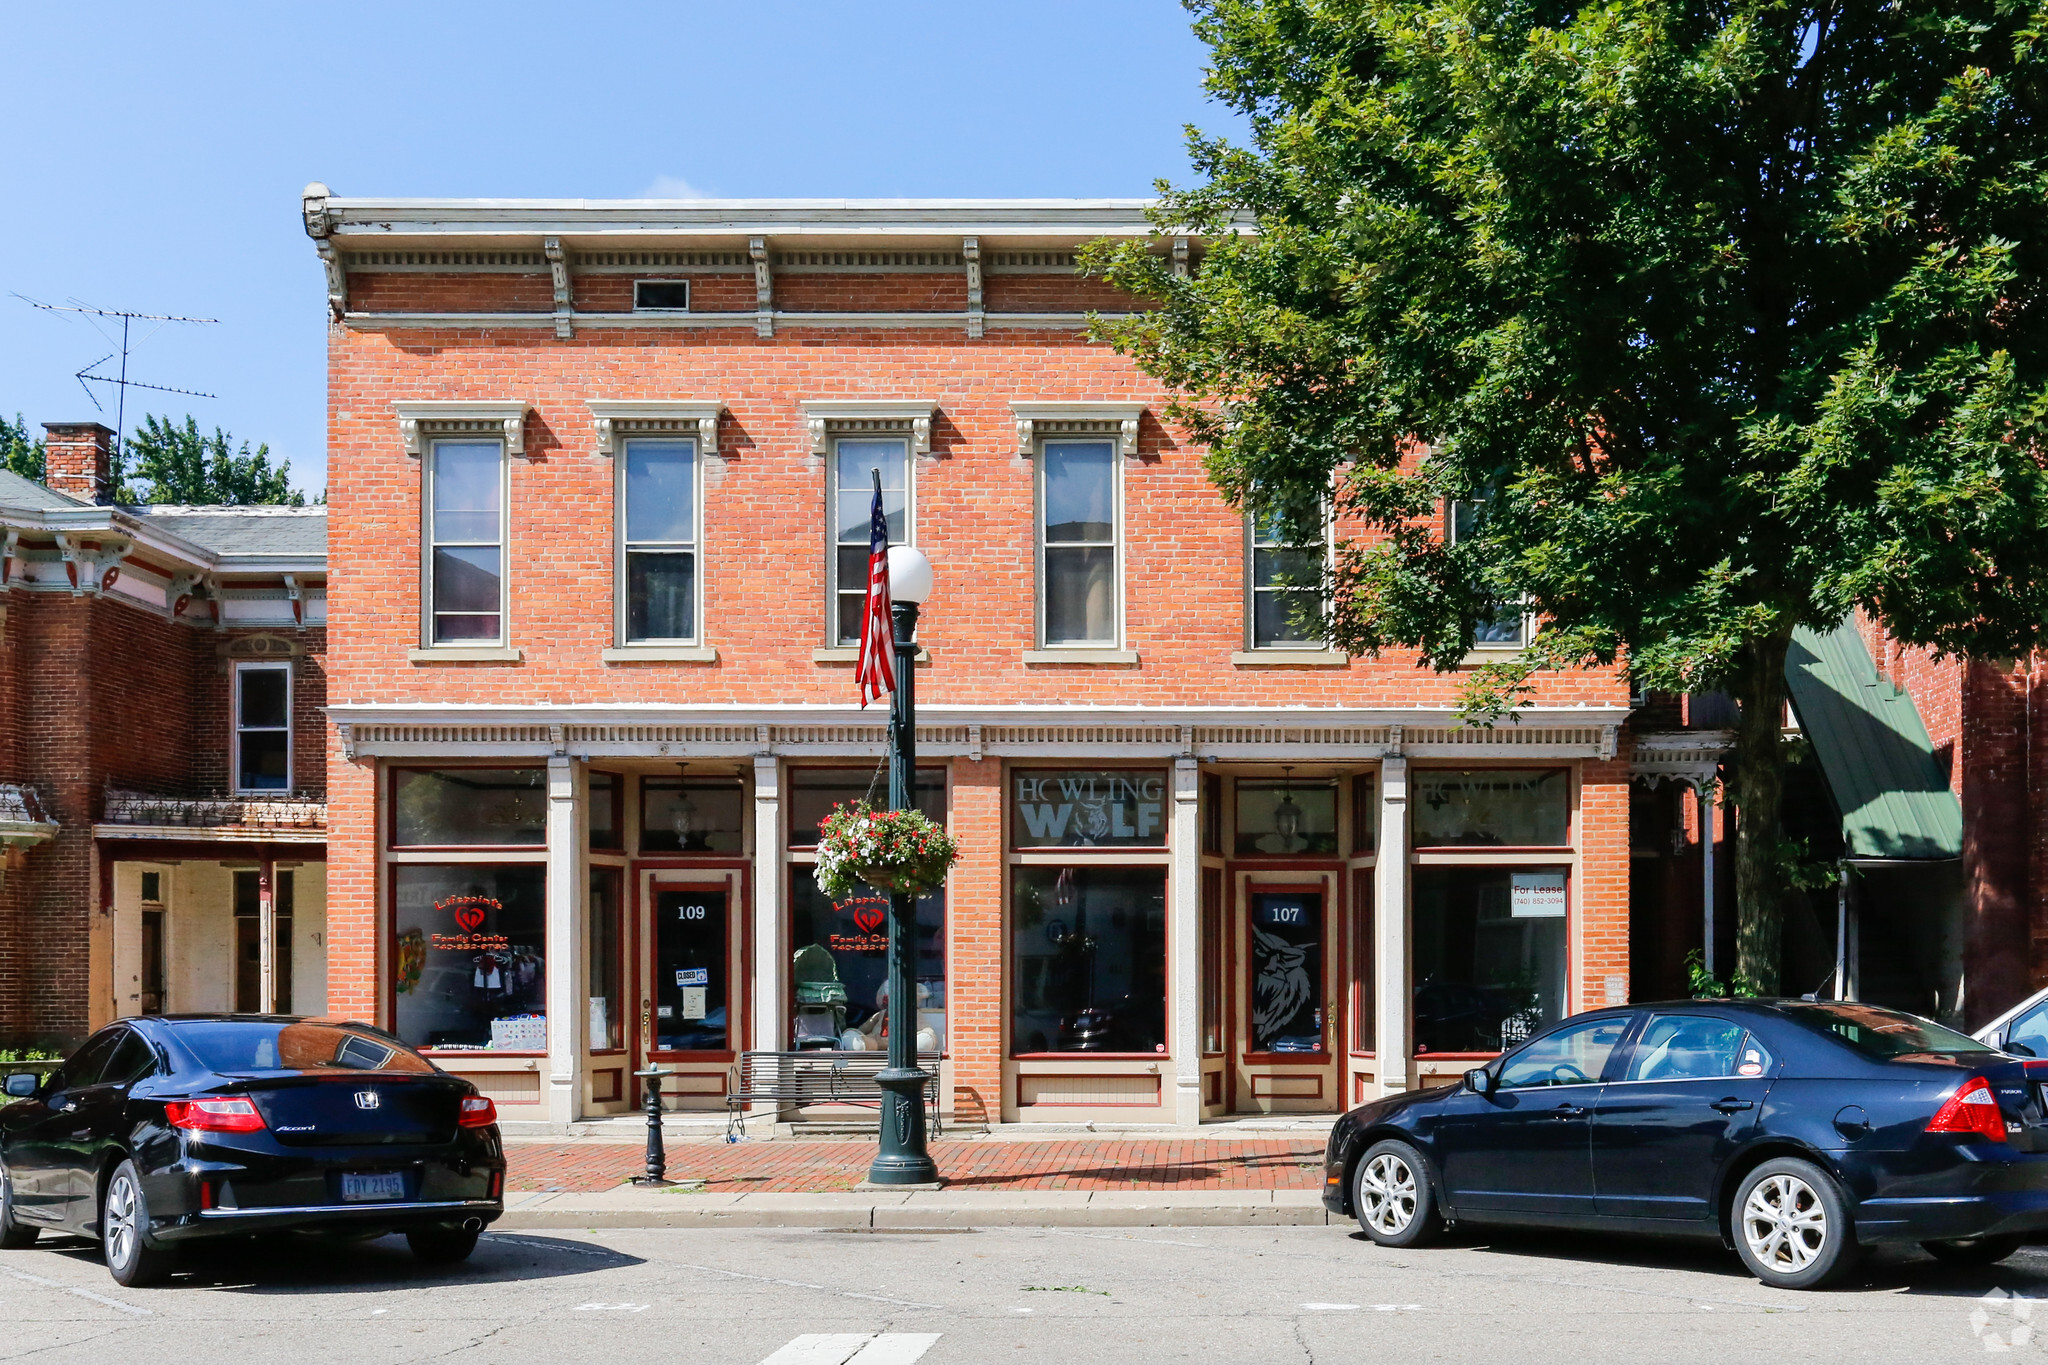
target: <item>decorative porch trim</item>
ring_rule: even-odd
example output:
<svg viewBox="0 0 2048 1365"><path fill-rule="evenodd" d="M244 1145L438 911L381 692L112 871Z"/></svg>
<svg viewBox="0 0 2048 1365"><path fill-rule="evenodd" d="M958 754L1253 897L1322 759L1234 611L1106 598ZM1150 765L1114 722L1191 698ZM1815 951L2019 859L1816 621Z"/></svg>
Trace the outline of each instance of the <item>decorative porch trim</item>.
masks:
<svg viewBox="0 0 2048 1365"><path fill-rule="evenodd" d="M1640 733L1635 736L1631 766L1632 779L1654 786L1666 780L1680 781L1697 790L1709 788L1718 780L1720 766L1735 746L1734 732L1726 730Z"/></svg>

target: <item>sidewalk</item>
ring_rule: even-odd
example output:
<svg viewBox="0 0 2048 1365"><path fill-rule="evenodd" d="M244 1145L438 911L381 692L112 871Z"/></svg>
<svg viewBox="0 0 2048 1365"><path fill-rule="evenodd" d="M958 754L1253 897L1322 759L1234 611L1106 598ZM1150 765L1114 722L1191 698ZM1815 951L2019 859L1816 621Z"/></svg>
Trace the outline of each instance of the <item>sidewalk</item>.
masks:
<svg viewBox="0 0 2048 1365"><path fill-rule="evenodd" d="M946 1187L937 1191L858 1190L875 1149L873 1141L669 1141L667 1172L682 1186L651 1190L622 1183L644 1167L644 1146L605 1142L508 1142L507 1212L500 1228L737 1226L898 1227L964 1225L1129 1226L1322 1223L1320 1141L1227 1138L1022 1140L940 1139L930 1145Z"/></svg>

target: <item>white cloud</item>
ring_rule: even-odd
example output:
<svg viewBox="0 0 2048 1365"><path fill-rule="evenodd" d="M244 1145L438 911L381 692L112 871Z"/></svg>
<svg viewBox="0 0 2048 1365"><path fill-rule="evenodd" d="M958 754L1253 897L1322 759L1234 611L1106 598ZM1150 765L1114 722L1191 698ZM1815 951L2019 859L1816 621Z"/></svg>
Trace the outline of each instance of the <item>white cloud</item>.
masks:
<svg viewBox="0 0 2048 1365"><path fill-rule="evenodd" d="M663 174L655 177L636 197L654 199L690 200L711 198L716 196L680 177Z"/></svg>

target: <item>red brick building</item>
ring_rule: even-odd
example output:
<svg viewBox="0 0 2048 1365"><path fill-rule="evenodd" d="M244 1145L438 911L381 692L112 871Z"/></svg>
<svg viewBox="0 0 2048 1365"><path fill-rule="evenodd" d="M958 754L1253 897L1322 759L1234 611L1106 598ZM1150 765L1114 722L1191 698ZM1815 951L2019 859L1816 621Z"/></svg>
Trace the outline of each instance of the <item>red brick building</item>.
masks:
<svg viewBox="0 0 2048 1365"><path fill-rule="evenodd" d="M96 423L47 424L47 485L0 471L0 1002L0 1043L69 1043L116 1014L226 1008L325 1008L325 509L109 506L110 430Z"/></svg>
<svg viewBox="0 0 2048 1365"><path fill-rule="evenodd" d="M1150 381L1086 334L1087 313L1135 306L1074 270L1081 242L1147 235L1141 203L1112 201L532 202L341 199L313 185L303 211L328 282L333 651L328 986L332 1009L380 1022L486 1086L510 1118L560 1123L628 1109L633 1069L666 1062L679 1107L718 1111L738 1051L879 1048L880 951L871 906L825 901L809 869L819 815L870 790L887 717L856 705L848 611L857 605L872 473L882 473L893 533L929 554L939 583L922 616L919 688L924 797L966 850L945 894L925 902L919 1042L939 1057L946 1109L965 1118L1193 1123L1238 1112L1324 1112L1458 1070L1546 1020L1628 995L1629 764L1626 685L1607 673L1556 678L1514 727L1465 729L1452 718L1458 683L1401 658L1349 659L1299 635L1270 571L1283 556L1329 548L1270 546L1220 500ZM1514 649L1527 623L1504 620L1485 649ZM1169 239L1158 250L1194 262L1204 243Z"/></svg>

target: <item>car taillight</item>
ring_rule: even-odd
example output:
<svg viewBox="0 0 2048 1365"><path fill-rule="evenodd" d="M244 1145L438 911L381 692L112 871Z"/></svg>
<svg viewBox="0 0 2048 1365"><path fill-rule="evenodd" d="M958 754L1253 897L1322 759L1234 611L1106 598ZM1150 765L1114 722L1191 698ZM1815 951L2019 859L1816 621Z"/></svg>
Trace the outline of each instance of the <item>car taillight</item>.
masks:
<svg viewBox="0 0 2048 1365"><path fill-rule="evenodd" d="M173 1127L195 1131L228 1132L252 1132L265 1130L265 1122L250 1099L238 1097L167 1102L166 1117Z"/></svg>
<svg viewBox="0 0 2048 1365"><path fill-rule="evenodd" d="M1975 1077L1964 1083L1937 1111L1926 1131L1950 1133L1974 1133L1998 1142L2006 1142L2005 1121L1994 1094L1985 1078Z"/></svg>
<svg viewBox="0 0 2048 1365"><path fill-rule="evenodd" d="M461 1099L458 1120L460 1126L467 1128L479 1128L493 1125L498 1121L494 1103L489 1097L468 1096Z"/></svg>

